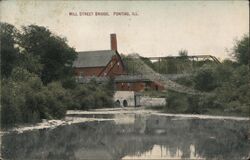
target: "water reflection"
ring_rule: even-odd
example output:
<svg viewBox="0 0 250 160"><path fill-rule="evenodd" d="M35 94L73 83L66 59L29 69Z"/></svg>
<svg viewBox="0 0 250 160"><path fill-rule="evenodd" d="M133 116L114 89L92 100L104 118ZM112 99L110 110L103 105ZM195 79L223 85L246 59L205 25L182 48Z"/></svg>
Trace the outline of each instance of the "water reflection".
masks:
<svg viewBox="0 0 250 160"><path fill-rule="evenodd" d="M175 153L171 153L169 148L166 147L161 145L154 145L152 149L152 150L142 153L140 153L138 152L133 155L129 155L122 158L122 160L140 159L146 160L149 159L155 159L159 160L163 159L165 160L170 159L168 160L178 159L182 159L183 157L183 152L178 148L177 148ZM189 159L202 160L206 159L201 157L195 153L195 147L194 145L190 145L190 155Z"/></svg>
<svg viewBox="0 0 250 160"><path fill-rule="evenodd" d="M143 115L139 114L131 115L126 115L114 116L119 120L109 121L95 121L76 124L65 126L60 126L54 129L46 129L29 131L19 134L13 132L2 136L2 157L6 159L87 159L91 160L96 159L147 159L171 159L175 158L180 159L190 158L197 159L243 159L249 156L250 146L250 142L247 137L247 133L250 128L248 121L219 120L205 119L179 119L156 115Z"/></svg>

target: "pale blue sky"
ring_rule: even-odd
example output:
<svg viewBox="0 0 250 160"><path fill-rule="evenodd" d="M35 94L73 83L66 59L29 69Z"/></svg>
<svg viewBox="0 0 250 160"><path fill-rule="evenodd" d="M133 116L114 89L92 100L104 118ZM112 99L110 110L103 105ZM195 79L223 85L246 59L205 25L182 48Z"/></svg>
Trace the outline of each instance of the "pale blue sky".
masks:
<svg viewBox="0 0 250 160"><path fill-rule="evenodd" d="M190 54L211 54L221 58L229 57L226 49L231 49L235 39L238 39L249 32L249 10L247 1L176 1L122 1L94 1L55 1L51 2L47 1L0 1L0 21L7 22L13 24L19 27L22 25L35 24L45 26L55 33L66 37L70 45L76 48L77 51L110 49L109 33L116 33L118 40L118 51L125 54L136 52L144 56L158 56L177 55L179 50L183 49L187 49ZM69 12L109 12L111 16L106 17L90 16L69 16ZM116 11L133 12L137 12L139 16L122 16L116 17L111 14Z"/></svg>

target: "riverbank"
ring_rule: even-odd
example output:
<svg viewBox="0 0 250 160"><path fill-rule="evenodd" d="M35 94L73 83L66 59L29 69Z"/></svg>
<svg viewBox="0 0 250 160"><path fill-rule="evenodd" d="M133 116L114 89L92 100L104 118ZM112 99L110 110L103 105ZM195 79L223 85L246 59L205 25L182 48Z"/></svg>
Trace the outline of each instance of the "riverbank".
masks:
<svg viewBox="0 0 250 160"><path fill-rule="evenodd" d="M192 111L186 110L185 110L178 108L176 110L168 108L165 106L150 106L146 108L156 110L159 112L166 114L172 114L189 115L206 115L214 117L239 117L250 118L250 113L243 113L231 112L225 111L221 109L208 109L205 111L201 113L195 113L197 112L192 113ZM249 109L250 111L250 108Z"/></svg>
<svg viewBox="0 0 250 160"><path fill-rule="evenodd" d="M21 125L16 127L4 130L1 131L1 134L12 132L22 133L26 131L45 129L53 129L60 126L69 125L78 123L82 123L94 121L113 121L116 123L131 123L133 120L133 116L138 115L143 116L147 116L151 115L168 117L176 119L209 119L222 120L245 121L250 121L249 117L224 116L219 116L199 114L181 114L163 113L159 110L148 109L148 108L143 107L139 107L137 108L111 108L95 109L87 111L77 110L68 110L64 119L60 120L44 120L43 122L31 125L29 124L25 125Z"/></svg>

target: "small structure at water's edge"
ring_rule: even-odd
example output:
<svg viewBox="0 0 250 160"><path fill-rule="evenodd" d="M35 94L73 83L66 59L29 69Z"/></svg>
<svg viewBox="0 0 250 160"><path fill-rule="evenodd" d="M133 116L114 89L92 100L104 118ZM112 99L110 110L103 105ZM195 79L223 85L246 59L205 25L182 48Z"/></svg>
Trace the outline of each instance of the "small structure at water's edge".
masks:
<svg viewBox="0 0 250 160"><path fill-rule="evenodd" d="M144 96L137 92L131 91L116 91L114 95L114 100L116 108L117 107L131 107L148 106L161 106L166 105L166 99L164 98L155 98Z"/></svg>
<svg viewBox="0 0 250 160"><path fill-rule="evenodd" d="M114 98L115 106L118 107L124 107L133 106L137 107L140 106L140 100L139 102L140 97L141 96L137 93L133 91L116 91L114 95L114 96L113 100Z"/></svg>

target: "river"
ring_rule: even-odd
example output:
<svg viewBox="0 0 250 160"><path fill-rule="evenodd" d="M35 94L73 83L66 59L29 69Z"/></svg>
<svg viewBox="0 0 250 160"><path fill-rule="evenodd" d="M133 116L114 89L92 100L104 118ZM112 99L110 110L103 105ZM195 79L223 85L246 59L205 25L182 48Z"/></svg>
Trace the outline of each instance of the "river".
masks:
<svg viewBox="0 0 250 160"><path fill-rule="evenodd" d="M42 159L93 160L110 159L114 160L149 159L190 159L199 160L203 159L224 160L234 160L247 159L250 154L250 135L249 137L250 126L249 119L245 118L228 118L209 116L181 115L175 115L158 113L153 111L131 110L117 110L113 111L107 110L83 112L69 112L65 122L73 122L74 119L85 119L82 121L76 121L76 123L63 123L57 126L51 127L27 129L21 132L15 131L10 131L2 134L1 155L3 159L18 159L25 160Z"/></svg>

